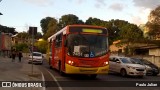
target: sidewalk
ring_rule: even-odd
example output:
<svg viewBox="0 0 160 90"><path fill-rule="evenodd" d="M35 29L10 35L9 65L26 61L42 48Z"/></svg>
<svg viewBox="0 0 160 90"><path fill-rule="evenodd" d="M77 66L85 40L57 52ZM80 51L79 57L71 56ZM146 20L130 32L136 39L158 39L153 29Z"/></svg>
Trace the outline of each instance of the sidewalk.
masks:
<svg viewBox="0 0 160 90"><path fill-rule="evenodd" d="M0 81L23 81L21 82L26 81L43 81L43 75L36 65L33 65L33 74L32 71L32 64L28 64L27 60L25 59L27 58L22 58L22 62L19 62L17 57L15 61L16 62L12 62L11 58L7 58L7 57L5 58L0 56ZM0 88L0 90L23 90L21 89L26 90L31 90L31 88L27 88L26 87L24 88ZM41 90L45 88L34 88L34 89L32 88L34 90Z"/></svg>

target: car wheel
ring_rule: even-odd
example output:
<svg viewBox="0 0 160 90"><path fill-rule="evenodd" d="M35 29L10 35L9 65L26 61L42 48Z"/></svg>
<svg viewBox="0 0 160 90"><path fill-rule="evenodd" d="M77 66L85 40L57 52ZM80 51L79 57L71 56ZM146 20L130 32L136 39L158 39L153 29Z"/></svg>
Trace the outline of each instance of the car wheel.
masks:
<svg viewBox="0 0 160 90"><path fill-rule="evenodd" d="M121 69L120 73L122 77L123 75L123 77L127 76L127 73L125 69Z"/></svg>
<svg viewBox="0 0 160 90"><path fill-rule="evenodd" d="M151 75L156 76L157 76L157 73L154 73Z"/></svg>

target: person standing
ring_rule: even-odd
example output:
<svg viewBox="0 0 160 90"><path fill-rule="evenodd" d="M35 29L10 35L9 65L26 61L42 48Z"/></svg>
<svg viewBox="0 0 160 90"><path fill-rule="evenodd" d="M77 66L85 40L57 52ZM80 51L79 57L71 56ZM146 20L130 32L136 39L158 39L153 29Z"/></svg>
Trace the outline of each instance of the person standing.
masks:
<svg viewBox="0 0 160 90"><path fill-rule="evenodd" d="M19 51L18 54L19 62L21 62L21 59L23 56L21 51Z"/></svg>
<svg viewBox="0 0 160 90"><path fill-rule="evenodd" d="M12 52L12 62L14 62L15 61L16 53L14 49Z"/></svg>

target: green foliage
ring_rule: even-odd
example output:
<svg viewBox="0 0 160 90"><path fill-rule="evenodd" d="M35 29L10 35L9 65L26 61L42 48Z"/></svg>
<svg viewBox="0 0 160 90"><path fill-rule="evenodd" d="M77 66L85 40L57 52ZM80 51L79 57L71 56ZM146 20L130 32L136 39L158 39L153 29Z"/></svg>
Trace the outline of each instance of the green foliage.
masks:
<svg viewBox="0 0 160 90"><path fill-rule="evenodd" d="M137 25L131 24L129 22L122 20L117 20L119 19L113 20L113 19L109 21L104 21L97 18L93 18L91 17L86 20L85 24L89 25L93 25L105 27L108 29L109 35L109 44L113 44L111 43L116 40L122 40L122 38L125 42L123 43L130 42L135 42L141 37L143 37L143 33L142 32L138 27ZM48 37L49 37L55 33L59 30L68 25L75 24L84 24L84 22L77 17L78 16L71 14L67 14L69 15L64 15L60 18L58 23L54 21L52 21L52 19L48 17L45 17L47 18L41 20L41 26L43 31L44 26L46 30L46 33L44 33L43 37L46 41ZM46 23L42 25L42 21L44 23L46 20Z"/></svg>
<svg viewBox="0 0 160 90"><path fill-rule="evenodd" d="M93 25L106 27L107 22L99 19L97 18L95 18L89 17L88 20L86 20L85 24L89 25Z"/></svg>
<svg viewBox="0 0 160 90"><path fill-rule="evenodd" d="M0 32L8 33L12 33L14 35L18 32L14 30L16 29L15 28L4 26L0 25Z"/></svg>
<svg viewBox="0 0 160 90"><path fill-rule="evenodd" d="M63 15L59 20L59 24L58 25L59 29L61 29L66 26L68 25L77 24L83 24L85 23L81 20L79 20L79 19L76 15L70 14L66 15Z"/></svg>
<svg viewBox="0 0 160 90"><path fill-rule="evenodd" d="M39 39L42 38L42 34L39 32L38 31L35 37L35 39Z"/></svg>
<svg viewBox="0 0 160 90"><path fill-rule="evenodd" d="M120 33L120 37L123 41L124 40L129 43L130 41L132 43L138 41L138 39L143 38L143 33L136 25L132 24L128 24L126 25L121 27L121 29L119 33Z"/></svg>
<svg viewBox="0 0 160 90"><path fill-rule="evenodd" d="M57 30L57 25L58 27L57 23L58 24L56 19L51 17L47 17L41 20L41 25L43 33L43 39L47 40L47 38L54 34Z"/></svg>
<svg viewBox="0 0 160 90"><path fill-rule="evenodd" d="M52 19L48 25L48 29L46 33L44 34L43 39L47 40L48 38L49 37L55 33L57 32L57 23L54 23L54 21Z"/></svg>
<svg viewBox="0 0 160 90"><path fill-rule="evenodd" d="M14 46L18 52L19 51L28 52L29 50L28 49L28 45L25 43L19 43L21 44L17 44Z"/></svg>
<svg viewBox="0 0 160 90"><path fill-rule="evenodd" d="M46 44L48 44L46 40L41 40L43 41L39 41L35 43L35 45L38 49L40 52L45 53L46 53L47 47L48 45Z"/></svg>
<svg viewBox="0 0 160 90"><path fill-rule="evenodd" d="M51 23L55 25L57 24L57 20L55 18L49 17L45 17L47 18L43 18L40 22L40 23L42 30L43 34L46 34L49 28L51 27L50 24Z"/></svg>
<svg viewBox="0 0 160 90"><path fill-rule="evenodd" d="M151 39L155 39L157 37L154 37L158 34L160 34L160 29L159 31L160 27L160 24L158 24L147 22L146 25L149 29L148 35L151 37L153 38Z"/></svg>
<svg viewBox="0 0 160 90"><path fill-rule="evenodd" d="M17 37L20 38L25 39L30 37L30 35L26 32L21 32L17 34Z"/></svg>
<svg viewBox="0 0 160 90"><path fill-rule="evenodd" d="M158 34L159 36L160 34L160 6L157 7L157 8L151 11L150 16L151 20L146 23L147 28L148 26L149 32L148 33L151 38L152 39L156 39Z"/></svg>

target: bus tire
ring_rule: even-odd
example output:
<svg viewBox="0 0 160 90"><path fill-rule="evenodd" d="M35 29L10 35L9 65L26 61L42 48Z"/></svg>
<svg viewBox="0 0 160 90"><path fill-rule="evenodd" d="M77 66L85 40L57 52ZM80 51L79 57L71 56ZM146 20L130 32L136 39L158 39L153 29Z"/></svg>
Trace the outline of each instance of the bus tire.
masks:
<svg viewBox="0 0 160 90"><path fill-rule="evenodd" d="M97 76L97 74L91 74L90 77L90 79L95 79Z"/></svg>
<svg viewBox="0 0 160 90"><path fill-rule="evenodd" d="M49 57L49 68L52 69L51 61Z"/></svg>
<svg viewBox="0 0 160 90"><path fill-rule="evenodd" d="M61 61L59 61L59 70L58 70L61 76L65 76L65 74L61 69Z"/></svg>

